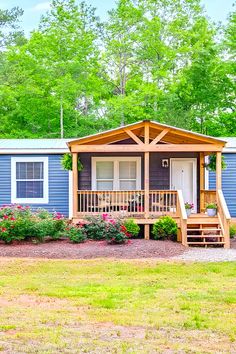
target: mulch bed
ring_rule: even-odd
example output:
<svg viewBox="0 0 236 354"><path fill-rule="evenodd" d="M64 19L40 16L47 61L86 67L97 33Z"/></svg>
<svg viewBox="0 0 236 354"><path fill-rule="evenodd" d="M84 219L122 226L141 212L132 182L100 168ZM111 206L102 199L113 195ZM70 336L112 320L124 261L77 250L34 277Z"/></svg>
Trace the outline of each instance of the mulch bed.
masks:
<svg viewBox="0 0 236 354"><path fill-rule="evenodd" d="M133 239L130 244L118 245L109 245L104 241L90 241L80 244L73 244L66 240L53 241L40 244L34 244L31 242L14 243L10 245L0 244L0 257L21 257L53 259L81 259L106 258L129 259L152 258L168 258L182 254L186 249L182 244L170 241L157 241L153 240Z"/></svg>

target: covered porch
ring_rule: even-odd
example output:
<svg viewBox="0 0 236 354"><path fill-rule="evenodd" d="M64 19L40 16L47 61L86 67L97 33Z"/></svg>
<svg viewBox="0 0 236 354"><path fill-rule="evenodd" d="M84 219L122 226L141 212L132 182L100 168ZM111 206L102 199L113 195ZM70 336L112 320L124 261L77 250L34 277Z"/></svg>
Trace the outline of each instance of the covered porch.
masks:
<svg viewBox="0 0 236 354"><path fill-rule="evenodd" d="M179 229L179 241L187 245L187 232L189 220L187 218L184 202L194 202L195 206L194 215L189 219L196 217L205 219L205 204L211 202L216 202L218 207L217 219L224 235L224 247L229 247L229 223L230 217L221 188L221 154L225 143L218 139L149 121L143 121L134 124L91 136L72 141L68 144L73 157L73 219L78 221L88 216L105 212L123 218L135 218L139 224L145 224L145 238L149 238L149 226L159 217L163 215L169 215L176 219ZM206 190L205 185L205 156L216 153L216 190ZM78 158L83 163L83 170L78 173ZM114 169L110 176L104 176L105 169ZM128 168L131 172L129 177L125 176Z"/></svg>

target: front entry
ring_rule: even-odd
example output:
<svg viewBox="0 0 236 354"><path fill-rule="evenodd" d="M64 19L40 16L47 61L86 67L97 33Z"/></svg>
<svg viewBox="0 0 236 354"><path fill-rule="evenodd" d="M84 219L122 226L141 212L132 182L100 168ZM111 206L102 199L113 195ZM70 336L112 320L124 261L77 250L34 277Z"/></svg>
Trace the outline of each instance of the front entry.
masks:
<svg viewBox="0 0 236 354"><path fill-rule="evenodd" d="M170 160L170 188L173 190L182 190L183 196L185 202L193 203L194 207L193 212L197 212L197 160L194 158L175 158Z"/></svg>

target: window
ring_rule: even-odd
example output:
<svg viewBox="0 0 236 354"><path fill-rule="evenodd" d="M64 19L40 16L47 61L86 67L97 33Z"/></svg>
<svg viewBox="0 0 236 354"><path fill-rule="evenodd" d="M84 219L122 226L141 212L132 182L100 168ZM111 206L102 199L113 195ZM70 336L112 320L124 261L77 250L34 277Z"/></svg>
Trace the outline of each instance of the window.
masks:
<svg viewBox="0 0 236 354"><path fill-rule="evenodd" d="M92 160L92 190L135 190L141 188L141 157L95 157Z"/></svg>
<svg viewBox="0 0 236 354"><path fill-rule="evenodd" d="M12 196L12 203L48 203L48 157L17 157L11 159L11 178L12 184L11 188Z"/></svg>

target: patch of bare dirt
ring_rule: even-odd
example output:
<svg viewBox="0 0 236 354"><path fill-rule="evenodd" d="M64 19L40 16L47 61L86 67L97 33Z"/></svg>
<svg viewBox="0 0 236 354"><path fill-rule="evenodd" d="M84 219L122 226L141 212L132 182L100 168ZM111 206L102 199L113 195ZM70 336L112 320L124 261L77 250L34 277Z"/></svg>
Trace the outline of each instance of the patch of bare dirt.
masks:
<svg viewBox="0 0 236 354"><path fill-rule="evenodd" d="M14 243L10 245L0 244L0 257L24 257L35 258L58 259L83 259L104 258L131 259L154 258L168 258L182 254L187 249L181 244L170 241L160 241L150 240L136 239L131 241L131 243L122 245L109 245L104 241L90 241L80 244L73 244L66 240L55 241L39 244L34 244L30 242Z"/></svg>

